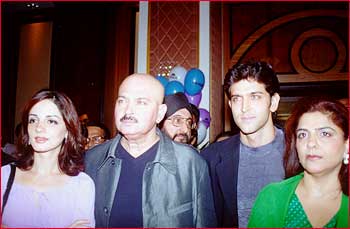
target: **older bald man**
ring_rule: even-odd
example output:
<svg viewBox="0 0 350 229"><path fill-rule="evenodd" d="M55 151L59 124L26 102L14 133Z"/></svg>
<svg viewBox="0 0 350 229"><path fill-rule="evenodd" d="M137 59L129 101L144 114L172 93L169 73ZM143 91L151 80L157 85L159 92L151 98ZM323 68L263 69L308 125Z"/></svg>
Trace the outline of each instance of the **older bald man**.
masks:
<svg viewBox="0 0 350 229"><path fill-rule="evenodd" d="M163 103L164 95L164 88L153 76L145 74L133 74L125 79L120 86L115 106L115 123L120 134L113 139L95 147L87 152L85 161L86 171L94 180L96 188L95 213L96 221L96 227L216 227L216 220L208 171L206 163L192 148L174 142L164 135L157 128L157 124L162 121L167 109Z"/></svg>

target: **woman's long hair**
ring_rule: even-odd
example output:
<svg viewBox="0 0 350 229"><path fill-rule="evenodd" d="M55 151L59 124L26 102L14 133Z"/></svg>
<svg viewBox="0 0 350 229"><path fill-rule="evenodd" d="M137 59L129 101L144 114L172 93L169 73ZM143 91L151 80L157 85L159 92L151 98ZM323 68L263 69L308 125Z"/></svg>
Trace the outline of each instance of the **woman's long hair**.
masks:
<svg viewBox="0 0 350 229"><path fill-rule="evenodd" d="M33 165L34 161L34 151L32 147L29 143L28 122L29 113L33 106L39 102L47 99L53 102L58 108L63 118L68 134L67 138L63 141L61 149L58 156L59 167L62 172L68 175L73 176L77 176L81 170L82 172L84 168L83 151L84 153L83 138L81 135L81 128L78 116L75 107L69 97L62 93L54 91L43 90L38 92L28 101L23 110L22 115L22 128L17 142L16 163L17 167L28 171Z"/></svg>

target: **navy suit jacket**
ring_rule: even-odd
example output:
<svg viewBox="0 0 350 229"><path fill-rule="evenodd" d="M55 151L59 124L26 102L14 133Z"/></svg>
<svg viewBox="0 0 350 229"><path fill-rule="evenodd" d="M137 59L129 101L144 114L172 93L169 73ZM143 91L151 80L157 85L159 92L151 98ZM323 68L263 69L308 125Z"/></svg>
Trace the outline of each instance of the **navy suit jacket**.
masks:
<svg viewBox="0 0 350 229"><path fill-rule="evenodd" d="M200 154L208 163L211 182L214 198L214 203L219 227L238 227L237 197L237 189L238 167L239 160L240 140L239 133L223 141L214 143L205 148Z"/></svg>

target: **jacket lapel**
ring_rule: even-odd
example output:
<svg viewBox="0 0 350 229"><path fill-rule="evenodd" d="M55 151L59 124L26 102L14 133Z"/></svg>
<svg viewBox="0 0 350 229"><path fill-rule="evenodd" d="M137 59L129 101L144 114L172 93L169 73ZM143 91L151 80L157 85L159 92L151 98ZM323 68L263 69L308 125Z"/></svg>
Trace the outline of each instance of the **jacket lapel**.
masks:
<svg viewBox="0 0 350 229"><path fill-rule="evenodd" d="M118 184L121 168L121 160L116 157L115 153L121 137L119 134L118 136L110 140L109 148L107 150L105 158L102 163L98 166L96 174L96 192L97 196L96 207L101 210L97 211L98 216L97 217L102 220L103 218L103 223L104 227L108 227L110 213L106 214L107 213L103 211L106 209L106 211L111 211L112 209L114 199ZM97 197L99 196L103 197L100 199ZM101 153L99 152L93 152L96 153Z"/></svg>
<svg viewBox="0 0 350 229"><path fill-rule="evenodd" d="M172 174L176 174L177 170L177 164L175 156L174 147L171 140L165 135L157 128L157 135L159 136L160 140L159 145L156 156L153 162L154 163L160 163L166 170Z"/></svg>
<svg viewBox="0 0 350 229"><path fill-rule="evenodd" d="M232 140L225 142L225 146L221 148L223 150L219 153L221 157L221 161L217 164L216 169L217 174L219 182L223 195L226 207L230 210L229 215L233 215L233 212L237 212L237 179L238 173L239 153L240 143L239 139L239 135L237 135L233 137L232 136Z"/></svg>

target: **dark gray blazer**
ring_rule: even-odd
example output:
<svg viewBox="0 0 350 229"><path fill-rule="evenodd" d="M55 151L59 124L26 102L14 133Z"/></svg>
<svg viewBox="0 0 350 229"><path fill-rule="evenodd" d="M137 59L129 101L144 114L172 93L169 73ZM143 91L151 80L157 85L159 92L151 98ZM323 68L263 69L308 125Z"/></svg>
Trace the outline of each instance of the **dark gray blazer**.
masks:
<svg viewBox="0 0 350 229"><path fill-rule="evenodd" d="M237 197L237 179L239 159L240 139L239 133L225 140L210 145L199 154L208 162L210 173L216 213L218 223L218 227L238 227Z"/></svg>

